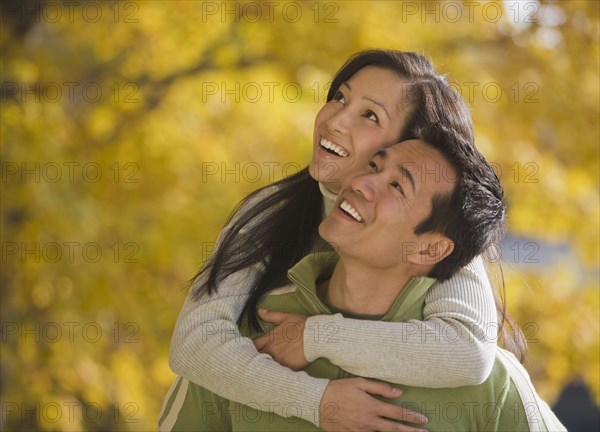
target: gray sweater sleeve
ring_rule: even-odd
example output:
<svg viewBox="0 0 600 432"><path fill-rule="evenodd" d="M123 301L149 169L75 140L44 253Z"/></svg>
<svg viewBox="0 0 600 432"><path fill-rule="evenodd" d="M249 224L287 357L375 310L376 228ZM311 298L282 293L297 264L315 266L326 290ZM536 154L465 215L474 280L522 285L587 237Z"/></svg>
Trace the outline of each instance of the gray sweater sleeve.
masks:
<svg viewBox="0 0 600 432"><path fill-rule="evenodd" d="M494 362L497 337L497 324L495 304L492 289L481 258L479 257L445 283L436 283L427 294L423 321L412 320L405 323L381 322L347 319L339 315L310 317L307 321L304 336L304 349L307 360L312 361L320 357L328 358L331 362L354 374L406 385L435 388L442 387L455 387L480 384L488 377ZM316 330L328 329L329 337L314 337Z"/></svg>
<svg viewBox="0 0 600 432"><path fill-rule="evenodd" d="M221 283L217 294L196 303L189 294L177 321L171 344L170 357L170 366L175 373L227 399L284 416L298 416L317 425L319 421L319 404L329 380L313 378L304 372L295 372L278 364L268 355L258 353L251 340L240 335L236 322L249 296L246 289L249 285L248 279L256 276L257 269L251 268L232 275Z"/></svg>

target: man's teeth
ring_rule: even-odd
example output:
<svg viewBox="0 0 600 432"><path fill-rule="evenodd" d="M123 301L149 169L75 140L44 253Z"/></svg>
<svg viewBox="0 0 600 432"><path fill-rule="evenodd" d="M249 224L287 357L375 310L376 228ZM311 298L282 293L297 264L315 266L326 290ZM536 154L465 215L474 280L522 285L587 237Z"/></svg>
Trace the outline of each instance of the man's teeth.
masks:
<svg viewBox="0 0 600 432"><path fill-rule="evenodd" d="M325 148L341 156L342 157L347 157L349 153L344 150L344 149L333 143L324 138L322 138L320 142L320 145Z"/></svg>
<svg viewBox="0 0 600 432"><path fill-rule="evenodd" d="M340 205L340 208L349 214L356 220L359 222L362 222L362 218L360 214L345 200L344 199Z"/></svg>

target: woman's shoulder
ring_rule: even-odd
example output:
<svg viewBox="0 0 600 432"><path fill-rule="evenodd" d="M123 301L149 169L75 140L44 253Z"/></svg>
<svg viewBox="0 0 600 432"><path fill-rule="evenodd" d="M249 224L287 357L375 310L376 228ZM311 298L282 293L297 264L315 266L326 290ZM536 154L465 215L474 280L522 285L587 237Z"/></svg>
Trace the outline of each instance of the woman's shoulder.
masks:
<svg viewBox="0 0 600 432"><path fill-rule="evenodd" d="M300 203L306 203L306 199L307 193L311 193L316 190L318 194L317 183L309 176L307 168L303 171L274 183L261 188L251 193L239 203L229 221L229 225L240 222L244 229L253 226L266 219L269 219L279 211L291 205L290 209L297 209ZM322 199L322 196L319 192L319 198Z"/></svg>
<svg viewBox="0 0 600 432"><path fill-rule="evenodd" d="M274 196L278 191L282 189L281 185L277 183L273 183L258 189L248 195L241 203L240 208L244 207L245 208L253 207L262 202L270 197Z"/></svg>
<svg viewBox="0 0 600 432"><path fill-rule="evenodd" d="M262 219L273 210L277 206L276 203L269 204L267 200L274 197L277 192L281 189L281 186L277 184L270 184L255 191L246 196L237 206L232 215L228 224L229 225L239 221L244 218L251 216L251 219Z"/></svg>
<svg viewBox="0 0 600 432"><path fill-rule="evenodd" d="M274 196L282 187L276 183L275 184L271 184L258 189L252 192L243 199L239 204L237 208L236 213L242 211L247 211L258 206L263 203L268 199Z"/></svg>

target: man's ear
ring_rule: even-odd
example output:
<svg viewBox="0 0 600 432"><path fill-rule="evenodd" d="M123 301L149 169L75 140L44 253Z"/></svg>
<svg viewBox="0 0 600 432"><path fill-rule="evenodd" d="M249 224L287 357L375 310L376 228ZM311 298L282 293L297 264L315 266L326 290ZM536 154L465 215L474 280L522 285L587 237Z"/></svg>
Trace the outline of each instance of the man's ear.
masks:
<svg viewBox="0 0 600 432"><path fill-rule="evenodd" d="M454 249L454 242L447 237L441 234L432 234L433 235L425 236L420 241L418 251L408 256L408 260L414 264L423 265L434 265L450 255Z"/></svg>

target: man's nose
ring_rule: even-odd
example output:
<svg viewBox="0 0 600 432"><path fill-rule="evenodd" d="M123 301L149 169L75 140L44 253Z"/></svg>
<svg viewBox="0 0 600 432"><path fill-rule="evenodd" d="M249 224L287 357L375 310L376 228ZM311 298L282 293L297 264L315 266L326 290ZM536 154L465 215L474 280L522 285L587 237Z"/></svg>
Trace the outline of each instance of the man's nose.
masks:
<svg viewBox="0 0 600 432"><path fill-rule="evenodd" d="M376 195L377 181L377 177L375 173L371 174L366 174L360 175L351 180L350 186L353 191L358 194L362 196L365 200L370 201L374 199Z"/></svg>

